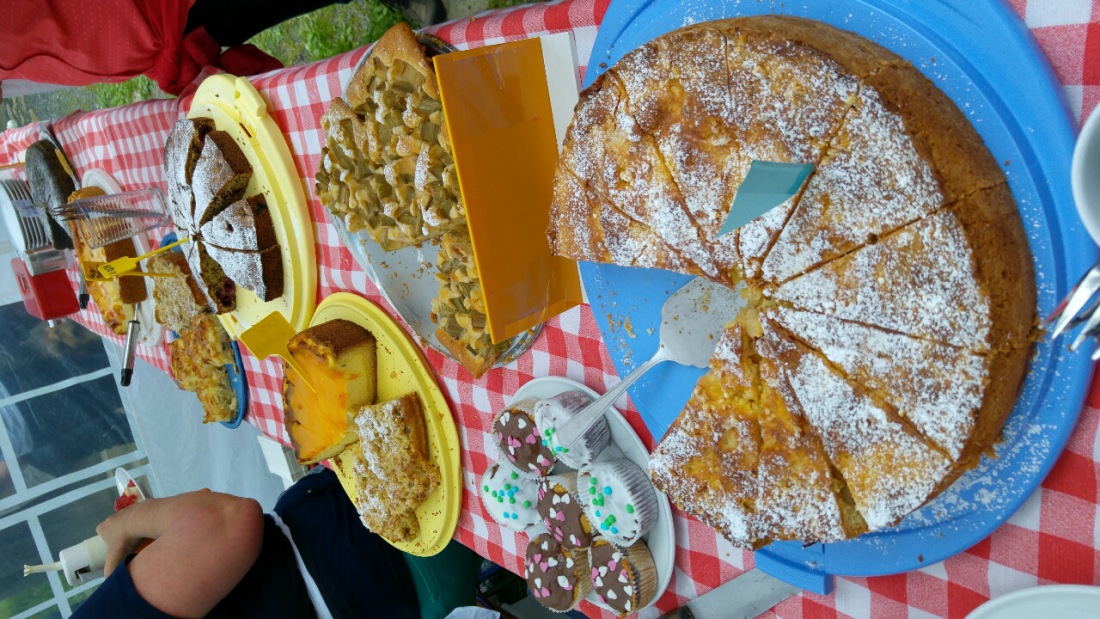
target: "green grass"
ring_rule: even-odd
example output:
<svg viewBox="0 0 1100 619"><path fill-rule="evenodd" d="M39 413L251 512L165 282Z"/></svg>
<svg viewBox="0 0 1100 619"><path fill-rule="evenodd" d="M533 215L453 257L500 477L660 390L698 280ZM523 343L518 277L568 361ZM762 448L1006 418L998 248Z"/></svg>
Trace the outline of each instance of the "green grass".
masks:
<svg viewBox="0 0 1100 619"><path fill-rule="evenodd" d="M145 76L140 76L130 80L114 83L95 84L88 87L99 109L120 106L139 101L157 98L163 98L167 96L159 88L156 82Z"/></svg>
<svg viewBox="0 0 1100 619"><path fill-rule="evenodd" d="M289 66L311 62L340 54L374 42L390 27L403 19L400 13L385 6L376 0L365 0L344 5L336 4L298 17L260 33L248 41Z"/></svg>

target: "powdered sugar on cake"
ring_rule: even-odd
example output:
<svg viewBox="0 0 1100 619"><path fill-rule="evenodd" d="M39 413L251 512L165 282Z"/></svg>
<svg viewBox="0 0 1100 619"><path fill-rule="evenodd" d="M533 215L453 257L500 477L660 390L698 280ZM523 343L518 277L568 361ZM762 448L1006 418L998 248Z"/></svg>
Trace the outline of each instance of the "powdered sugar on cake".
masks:
<svg viewBox="0 0 1100 619"><path fill-rule="evenodd" d="M856 393L843 378L830 369L813 353L802 354L795 368L789 369L789 380L804 414L820 436L831 461L840 470L869 529L874 530L892 525L925 502L941 479L947 474L951 464L946 458L896 421L867 397Z"/></svg>
<svg viewBox="0 0 1100 619"><path fill-rule="evenodd" d="M873 89L865 88L860 91L856 106L849 112L843 127L834 139L832 148L811 179L800 202L763 264L763 278L771 282L782 282L819 264L869 242L877 236L920 218L940 208L945 201L930 166L918 153L899 116L889 111Z"/></svg>
<svg viewBox="0 0 1100 619"><path fill-rule="evenodd" d="M894 232L873 245L869 245L782 285L775 290L775 298L805 309L981 352L989 350L988 338L991 326L989 301L975 280L972 253L960 223L951 211L942 211Z"/></svg>
<svg viewBox="0 0 1100 619"><path fill-rule="evenodd" d="M880 390L891 404L923 434L953 458L958 458L974 426L976 410L981 406L985 383L988 379L988 359L965 350L814 313L784 308L775 308L767 313L775 322L824 355L826 359L840 367L851 379L874 390Z"/></svg>

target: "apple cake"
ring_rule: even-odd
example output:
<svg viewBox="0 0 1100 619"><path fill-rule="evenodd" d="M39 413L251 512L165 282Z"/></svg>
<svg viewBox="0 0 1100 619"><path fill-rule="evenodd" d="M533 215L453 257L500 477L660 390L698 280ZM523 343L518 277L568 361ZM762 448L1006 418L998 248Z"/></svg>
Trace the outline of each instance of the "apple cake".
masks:
<svg viewBox="0 0 1100 619"><path fill-rule="evenodd" d="M648 474L673 502L742 546L759 547L774 540L833 541L894 525L947 487L991 448L1014 404L1025 374L1036 322L1035 280L1027 240L1004 175L963 113L918 70L888 50L851 33L808 19L760 16L701 23L670 32L630 52L583 91L559 161L548 237L555 254L576 259L670 270L746 287L747 306L726 329L706 373L652 455ZM791 199L729 234L717 235L753 160L811 163L815 169Z"/></svg>
<svg viewBox="0 0 1100 619"><path fill-rule="evenodd" d="M431 317L437 326L435 334L441 345L477 379L489 370L513 341L493 344L487 328L487 319L444 115L432 66L408 24L401 23L387 31L349 81L344 98L335 98L320 120L327 136L316 178L317 194L332 216L343 223L349 232L364 230L386 252L430 242L442 244L435 263L441 292L431 303Z"/></svg>

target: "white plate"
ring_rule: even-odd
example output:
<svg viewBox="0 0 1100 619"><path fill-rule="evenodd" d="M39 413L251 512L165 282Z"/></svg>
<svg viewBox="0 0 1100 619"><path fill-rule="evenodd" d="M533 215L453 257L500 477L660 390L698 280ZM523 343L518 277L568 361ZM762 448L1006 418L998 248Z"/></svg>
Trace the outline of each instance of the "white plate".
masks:
<svg viewBox="0 0 1100 619"><path fill-rule="evenodd" d="M987 601L969 614L966 619L1032 619L1038 617L1055 617L1059 619L1094 619L1100 616L1100 587L1081 585L1052 585L1022 589Z"/></svg>
<svg viewBox="0 0 1100 619"><path fill-rule="evenodd" d="M160 344L164 337L164 327L155 320L155 304L153 296L154 280L150 278L143 278L147 292L147 299L135 305L135 316L140 323L139 340L142 344L153 347ZM96 187L108 194L122 193L123 190L117 181L106 171L97 168L86 171L81 180L81 186L86 187ZM132 237L137 253L141 255L151 250L149 244L143 233Z"/></svg>
<svg viewBox="0 0 1100 619"><path fill-rule="evenodd" d="M656 594L650 604L661 597L669 584L675 563L676 546L674 525L669 501L663 493L657 491L658 505L658 518L653 528L642 538L647 544L655 563L658 581ZM604 415L610 429L611 443L598 457L597 462L624 456L645 470L649 461L649 452L624 417L615 408L609 408ZM566 391L581 391L594 399L601 395L586 386L570 379L550 376L533 379L519 388L512 398L512 402L528 398L545 399ZM586 599L603 608L609 608L592 592Z"/></svg>

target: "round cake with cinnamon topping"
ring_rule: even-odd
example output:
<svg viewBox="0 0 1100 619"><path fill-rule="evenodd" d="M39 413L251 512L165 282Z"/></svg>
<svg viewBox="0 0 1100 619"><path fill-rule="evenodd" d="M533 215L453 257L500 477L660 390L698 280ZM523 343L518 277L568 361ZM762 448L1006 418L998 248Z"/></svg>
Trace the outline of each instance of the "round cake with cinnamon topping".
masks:
<svg viewBox="0 0 1100 619"><path fill-rule="evenodd" d="M724 331L706 374L652 455L648 474L676 505L714 527L739 546L758 547L775 540L834 541L894 525L942 491L992 448L1023 384L1036 321L1035 279L1025 231L1004 174L964 114L911 63L851 32L806 19L767 15L695 24L658 37L627 54L582 93L559 160L548 239L555 254L575 259L670 270L746 287L747 306ZM814 168L792 198L730 233L719 234L753 161L810 164Z"/></svg>

